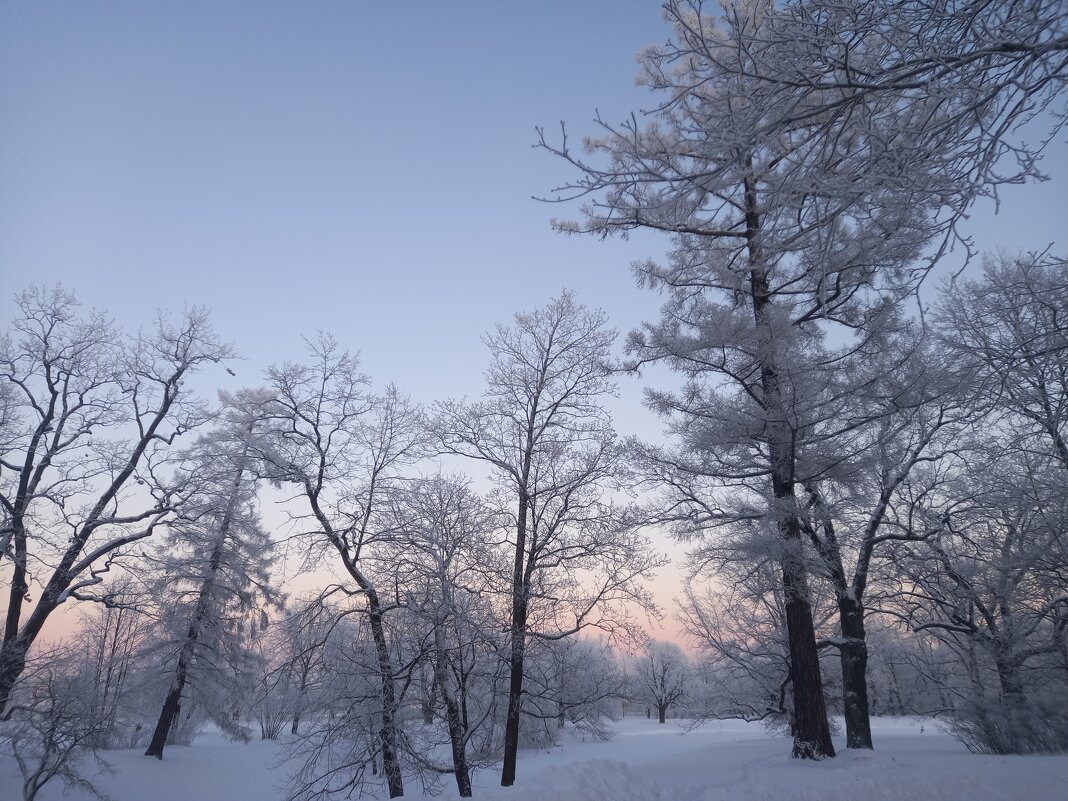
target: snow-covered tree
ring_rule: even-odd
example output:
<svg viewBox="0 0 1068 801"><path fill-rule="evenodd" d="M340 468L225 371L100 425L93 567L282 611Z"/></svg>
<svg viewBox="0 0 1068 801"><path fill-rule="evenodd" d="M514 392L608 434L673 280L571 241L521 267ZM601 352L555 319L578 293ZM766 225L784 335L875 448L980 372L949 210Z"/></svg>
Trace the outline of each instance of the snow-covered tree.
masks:
<svg viewBox="0 0 1068 801"><path fill-rule="evenodd" d="M956 280L945 286L936 322L950 357L977 382L975 404L990 413L985 425L1005 429L1021 448L1031 450L1037 447L1051 454L1062 469L1068 470L1068 262L1047 255L1031 254L1014 257L1003 254L987 257L981 278Z"/></svg>
<svg viewBox="0 0 1068 801"><path fill-rule="evenodd" d="M1063 567L1068 550L1064 534L1068 520L1064 498L1068 484L1046 456L1005 450L996 441L969 453L969 461L938 494L944 530L917 543L901 542L894 558L903 575L896 597L897 607L915 632L930 632L954 651L971 683L962 690L956 716L971 745L997 754L1068 749L1068 718L1063 713L1068 683L1056 660L1068 634L1068 595L1065 591Z"/></svg>
<svg viewBox="0 0 1068 801"><path fill-rule="evenodd" d="M659 724L665 723L668 710L673 706L678 706L686 697L690 690L691 668L686 654L678 644L672 642L648 639L632 662L636 688L640 693L635 700L646 703L656 709Z"/></svg>
<svg viewBox="0 0 1068 801"><path fill-rule="evenodd" d="M107 799L92 781L92 775L110 770L110 766L98 755L98 747L109 724L105 710L96 705L87 666L71 648L61 646L31 657L19 679L11 689L8 706L0 723L0 754L12 756L23 779L22 801L34 801L45 786L57 778L63 782L65 793L74 788L103 800Z"/></svg>
<svg viewBox="0 0 1068 801"><path fill-rule="evenodd" d="M955 240L972 249L955 226L977 197L997 197L999 186L1041 176L1040 154L1063 125L1068 77L1068 10L1060 0L1023 0L1009 4L980 0L792 0L775 6L762 4L767 19L754 48L775 55L759 73L745 72L744 77L757 79L764 94L762 130L773 137L777 131L818 122L829 133L857 115L871 115L865 134L871 145L857 166L857 176L881 176L887 188L904 200L938 204L931 231L941 239L933 258ZM692 27L704 4L699 0L676 0L665 4L666 15L678 25ZM699 59L708 55L701 45L703 30L696 28L675 56L682 58L691 46ZM899 170L902 164L891 152L908 153L922 160L922 169ZM737 78L744 65L726 59L718 65ZM838 197L848 203L848 190Z"/></svg>
<svg viewBox="0 0 1068 801"><path fill-rule="evenodd" d="M959 366L953 367L939 353L930 340L907 327L883 341L886 351L909 354L888 367L883 363L857 364L857 372L841 383L858 387L856 391L843 394L840 416L844 428L851 426L849 456L826 466L822 475L805 482L806 513L801 525L817 557L815 570L828 582L838 609L838 635L821 642L837 649L841 665L843 710L848 748L873 748L866 677L868 653L865 624L872 565L888 542L920 540L933 535L942 523L936 518L913 517L900 522L893 511L913 472L953 451L958 445L955 437L975 415L959 391L970 379Z"/></svg>
<svg viewBox="0 0 1068 801"><path fill-rule="evenodd" d="M179 480L193 489L168 528L166 551L161 555L158 598L164 631L170 631L164 661L168 675L173 672L146 755L162 759L168 736L178 717L183 696L195 698L224 729L232 727L232 710L225 700L227 681L248 667L248 636L266 626L268 606L277 602L277 593L269 585L274 543L256 513L256 481L251 468L250 446L245 437L255 436L255 420L230 420L201 440L188 454Z"/></svg>
<svg viewBox="0 0 1068 801"><path fill-rule="evenodd" d="M82 666L90 708L89 715L100 722L93 745L101 748L132 747L137 745L143 718L145 654L150 648L150 603L141 588L130 577L112 584L110 605L95 605L83 617L74 641L80 646L76 658Z"/></svg>
<svg viewBox="0 0 1068 801"><path fill-rule="evenodd" d="M490 696L496 695L501 644L491 599L500 595L503 574L508 566L495 547L501 520L463 477L440 474L413 481L393 499L394 533L387 548L398 593L402 594L412 644L410 660L417 675L422 678L424 721L432 724L439 708L443 713L451 762L449 769L436 765L430 757L434 743L426 731L414 757L423 768L453 773L460 797L471 796L471 742L491 717L495 706L473 696L476 684L490 681Z"/></svg>
<svg viewBox="0 0 1068 801"><path fill-rule="evenodd" d="M335 614L318 596L309 596L286 608L278 619L272 623L267 636L260 644L261 665L251 711L260 723L263 737L272 738L281 732L281 721L283 716L289 724L290 734L298 735L302 720L316 717L324 708L323 688L328 683L326 649L334 628Z"/></svg>
<svg viewBox="0 0 1068 801"><path fill-rule="evenodd" d="M232 351L216 339L204 310L192 309L174 323L161 314L150 330L132 337L122 336L101 312L80 313L74 296L61 288L34 287L18 295L10 332L0 340L0 502L4 511L0 531L0 560L12 571L0 663L0 710L47 618L68 599L107 599L107 573L131 544L148 538L171 514L182 487L163 479L174 442L207 420L206 408L187 390L188 377L206 364L228 357ZM36 603L26 612L30 589L28 564L38 563Z"/></svg>
<svg viewBox="0 0 1068 801"><path fill-rule="evenodd" d="M612 736L611 722L616 716L617 702L625 698L626 688L619 658L604 638L580 637L532 643L528 658L528 673L525 692L524 716L536 725L527 726L525 741L533 743L556 742L558 731L569 724L584 737L607 739ZM537 721L542 724L540 730L536 726Z"/></svg>
<svg viewBox="0 0 1068 801"><path fill-rule="evenodd" d="M376 547L389 536L389 499L400 483L401 470L423 454L426 433L420 412L408 399L391 386L380 396L367 390L368 380L358 369L357 358L341 349L331 337L322 335L308 343L310 364L287 363L267 370L267 391L244 393L233 401L259 422L253 448L265 474L278 484L296 489L297 524L307 524L303 533L308 563L319 563L330 557L347 582L333 589L364 604L376 661L380 716L377 736L360 740L369 749L350 766L354 776L363 776L362 764L371 764L380 754L391 798L404 794L398 748L396 676L384 616L394 604L380 593L373 570ZM328 763L306 765L302 775L305 789L321 796L348 790L352 775L335 784L336 773ZM309 751L312 761L330 756L326 751Z"/></svg>
<svg viewBox="0 0 1068 801"><path fill-rule="evenodd" d="M524 663L528 641L533 637L560 639L592 625L614 627L632 602L649 603L639 580L660 563L632 522L609 499L613 482L624 468L603 398L613 391L607 359L615 333L607 329L603 313L586 309L567 291L544 308L515 316L513 327L498 326L485 340L491 354L483 400L475 403L448 402L437 405L436 428L443 451L487 463L500 490L502 502L513 503L509 638L509 687L502 786L514 784L523 704Z"/></svg>
<svg viewBox="0 0 1068 801"><path fill-rule="evenodd" d="M840 382L850 363L883 356L872 340L894 324L895 310L955 236L955 223L979 195L995 193L1000 181L1035 175L1035 149L1010 143L1009 133L1058 96L1065 82L1065 12L1058 4L1035 0L1006 11L980 0L939 3L881 0L726 3L717 10L697 0L669 0L664 8L674 36L642 53L640 81L660 94L646 125L634 117L615 127L598 118L603 135L586 141L587 157L541 136L541 144L576 167L580 177L557 190L552 200L586 199L583 221L557 223L565 231L606 235L641 228L670 232L676 242L667 264L637 264L638 280L666 294L661 321L631 338L636 363L664 360L689 379L682 393L653 393L652 404L673 417L682 452L651 454L673 468L705 478L734 495L733 509L723 509L722 497L702 497L690 507L705 526L752 518L760 496L777 528L799 727L796 756L831 754L806 586L798 492L815 481L852 446L849 421L836 419L838 401L856 389ZM1016 155L1018 171L1001 173L1002 155ZM850 744L871 745L860 730Z"/></svg>

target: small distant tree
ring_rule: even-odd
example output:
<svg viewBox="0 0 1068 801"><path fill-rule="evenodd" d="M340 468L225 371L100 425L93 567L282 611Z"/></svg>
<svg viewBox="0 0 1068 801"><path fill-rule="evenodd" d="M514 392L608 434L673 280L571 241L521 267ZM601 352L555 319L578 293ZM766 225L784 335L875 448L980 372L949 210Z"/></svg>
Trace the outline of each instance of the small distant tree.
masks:
<svg viewBox="0 0 1068 801"><path fill-rule="evenodd" d="M259 724L262 739L276 739L287 726L291 735L302 733L301 724L316 720L328 707L326 690L331 681L327 659L328 644L335 634L338 612L316 595L301 598L294 604L285 607L269 627L251 642L251 662L246 679L249 715Z"/></svg>
<svg viewBox="0 0 1068 801"><path fill-rule="evenodd" d="M656 708L659 723L665 723L668 709L679 704L687 695L690 678L690 665L685 653L680 646L675 643L650 639L645 642L641 651L634 659L634 673L642 700Z"/></svg>
<svg viewBox="0 0 1068 801"><path fill-rule="evenodd" d="M569 724L585 737L607 740L612 736L611 721L615 719L616 702L625 697L626 688L620 661L612 648L602 638L575 637L562 640L536 642L531 651L526 704L524 708L525 717L543 724L541 741L555 742L558 731ZM537 737L530 737L527 741L538 742Z"/></svg>

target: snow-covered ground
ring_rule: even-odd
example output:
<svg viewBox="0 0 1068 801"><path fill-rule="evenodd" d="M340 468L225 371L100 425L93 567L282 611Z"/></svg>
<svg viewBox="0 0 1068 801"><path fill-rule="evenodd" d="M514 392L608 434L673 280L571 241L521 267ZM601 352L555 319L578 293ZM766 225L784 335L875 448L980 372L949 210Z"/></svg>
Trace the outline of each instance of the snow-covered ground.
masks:
<svg viewBox="0 0 1068 801"><path fill-rule="evenodd" d="M1066 801L1068 797L1068 756L993 757L972 755L930 720L882 719L872 722L878 751L859 753L842 750L838 758L819 763L790 760L788 739L767 736L759 725L723 721L686 733L679 725L631 718L617 724L617 735L609 742L572 741L551 749L521 752L516 785L508 791L498 787L496 771L484 771L475 777L475 798L517 801L553 801L571 799L590 801L989 801ZM285 767L276 764L281 748L275 743L234 744L211 732L189 747L169 746L163 762L141 756L140 751L117 751L106 754L116 773L96 779L100 788L117 801L279 801L284 798ZM0 799L15 801L21 784L12 762L0 763ZM81 800L92 797L76 791L65 796L58 779L39 794L40 801ZM444 782L443 798L456 798L454 785ZM422 797L415 781L409 783L408 797Z"/></svg>

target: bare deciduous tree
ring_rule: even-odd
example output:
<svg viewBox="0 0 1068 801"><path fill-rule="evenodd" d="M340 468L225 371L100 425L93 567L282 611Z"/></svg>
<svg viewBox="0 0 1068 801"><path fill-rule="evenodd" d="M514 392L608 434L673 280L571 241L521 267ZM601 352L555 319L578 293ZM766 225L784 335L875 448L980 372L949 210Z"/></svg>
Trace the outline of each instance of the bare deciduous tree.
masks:
<svg viewBox="0 0 1068 801"><path fill-rule="evenodd" d="M524 660L530 637L564 638L590 625L611 626L630 601L649 604L639 579L660 563L633 525L605 498L623 465L602 400L612 389L607 361L614 333L606 329L604 315L584 308L567 292L542 309L516 316L513 328L499 327L484 340L492 353L484 401L471 404L449 402L438 405L436 427L443 451L488 463L503 494L515 505L512 577L510 585L510 672L502 786L514 784L523 701Z"/></svg>
<svg viewBox="0 0 1068 801"><path fill-rule="evenodd" d="M235 400L263 425L262 434L250 439L267 476L284 486L293 486L306 510L298 516L307 523L308 552L312 561L330 553L353 586L338 588L351 597L363 599L376 656L380 698L380 730L366 759L370 762L380 753L391 798L404 794L398 750L396 679L384 617L393 604L381 594L369 569L376 544L389 534L385 516L390 492L396 487L400 470L421 456L425 442L424 422L418 410L392 386L382 395L372 394L354 356L341 350L332 338L322 335L309 343L310 365L287 364L269 369L267 393L248 393ZM315 766L308 766L305 774L315 774ZM307 786L319 786L313 779Z"/></svg>
<svg viewBox="0 0 1068 801"><path fill-rule="evenodd" d="M231 356L231 349L216 340L204 310L190 309L175 325L161 315L151 330L125 341L98 312L80 317L74 296L60 288L37 287L18 295L19 315L0 345L0 372L3 431L0 458L0 501L4 510L2 555L11 561L13 571L0 662L0 710L22 670L29 650L50 615L68 599L107 599L104 578L124 548L151 535L170 514L183 489L163 481L162 471L174 441L209 418L206 408L187 392L187 377L205 364ZM28 572L31 560L42 567L37 601L28 615L23 614L29 591Z"/></svg>
<svg viewBox="0 0 1068 801"><path fill-rule="evenodd" d="M633 671L641 694L638 700L643 700L656 708L659 723L665 723L668 710L671 706L676 705L685 698L689 690L690 666L683 650L675 643L649 639L635 658L633 664Z"/></svg>

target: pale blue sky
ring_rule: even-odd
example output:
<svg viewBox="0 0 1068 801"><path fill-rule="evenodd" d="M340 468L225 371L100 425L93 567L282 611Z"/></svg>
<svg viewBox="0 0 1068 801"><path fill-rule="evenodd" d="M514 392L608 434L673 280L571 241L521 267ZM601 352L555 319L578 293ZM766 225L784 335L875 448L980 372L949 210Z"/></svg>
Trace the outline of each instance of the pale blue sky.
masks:
<svg viewBox="0 0 1068 801"><path fill-rule="evenodd" d="M544 302L566 285L585 303L604 306L623 329L657 306L634 289L627 269L630 259L662 250L659 240L604 243L560 237L549 229L548 218L561 210L530 199L566 173L549 155L533 149L534 126L570 119L584 128L596 106L617 117L644 99L633 85L635 50L665 34L656 3L164 3L0 4L0 266L11 288L27 282L62 280L84 299L132 322L147 318L156 304L204 303L213 308L218 327L250 360L237 367L241 382L252 382L267 361L300 355L299 336L323 327L363 355L365 368L378 381L392 380L422 399L478 392L485 356L478 336L494 322Z"/></svg>
<svg viewBox="0 0 1068 801"><path fill-rule="evenodd" d="M548 218L569 210L531 200L569 174L564 165L532 147L535 125L554 127L565 118L575 135L591 132L594 109L615 120L650 101L634 84L636 50L669 35L655 0L545 0L538 2L281 3L269 2L0 2L0 267L6 294L31 281L63 281L88 304L106 307L124 323L146 320L156 305L206 304L213 308L217 326L248 358L235 380L219 372L216 382L253 383L267 362L300 356L300 336L325 328L363 355L365 369L380 383L392 380L421 400L479 392L485 355L479 334L516 311L538 306L567 285L587 304L602 306L624 332L655 312L657 298L632 286L629 261L661 253L667 241L650 235L606 242L553 234ZM1007 190L1001 218L982 210L975 228L980 246L1042 247L1060 236L1067 160L1058 144L1051 184ZM627 379L617 410L619 428L652 435L659 427L640 407L640 383Z"/></svg>

